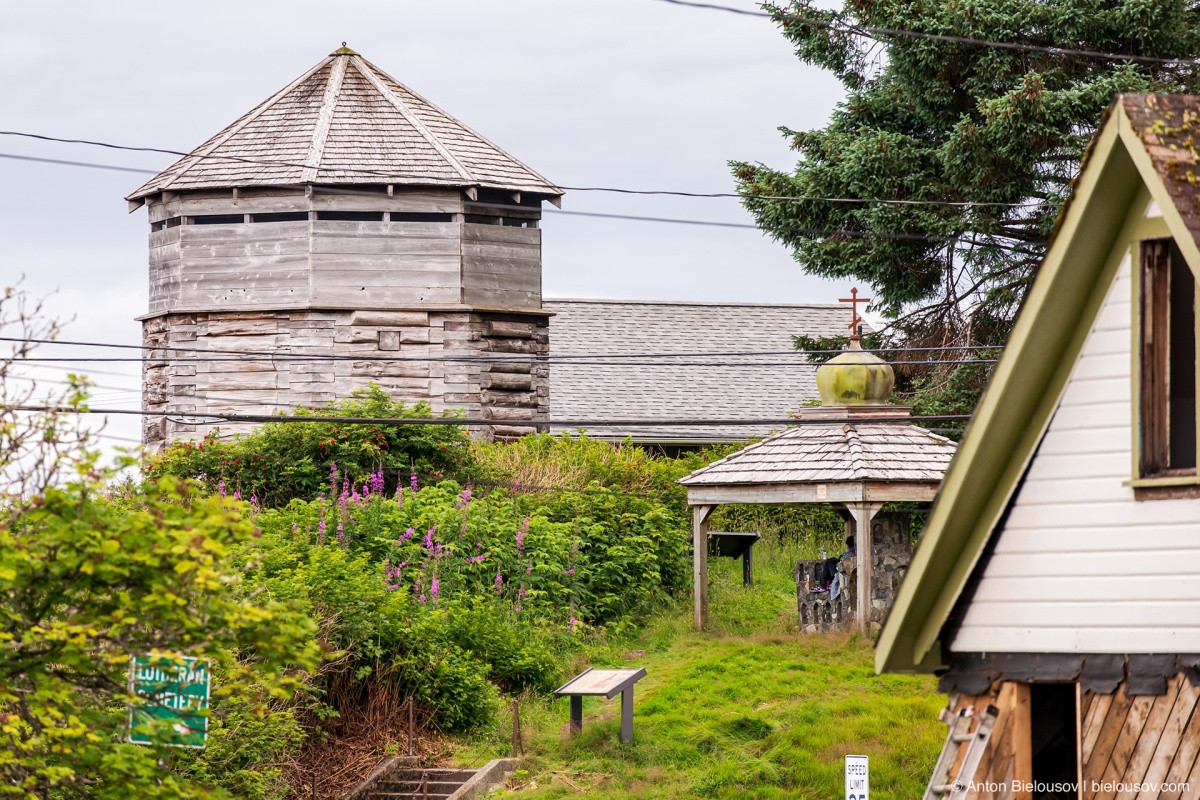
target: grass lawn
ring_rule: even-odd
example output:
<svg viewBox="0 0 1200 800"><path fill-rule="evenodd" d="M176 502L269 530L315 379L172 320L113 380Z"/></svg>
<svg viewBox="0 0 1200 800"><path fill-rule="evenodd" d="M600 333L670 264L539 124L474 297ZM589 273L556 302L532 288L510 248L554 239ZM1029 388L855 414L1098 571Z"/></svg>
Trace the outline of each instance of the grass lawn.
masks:
<svg viewBox="0 0 1200 800"><path fill-rule="evenodd" d="M756 558L756 587L748 590L740 587L740 564L719 558L711 561L710 630L699 634L691 630L690 606L683 603L658 615L645 629L620 641L594 641L574 667L645 667L648 676L635 687L634 745L619 743L619 699L585 698L583 734L572 738L566 732L568 700L521 697L520 710L526 756L509 789L495 796L523 798L808 798L824 800L843 796L843 755L869 755L872 797L906 799L921 796L947 729L935 717L945 702L931 677L875 676L871 644L857 635L801 635L795 631L795 597L790 570L796 559L813 556L804 549L762 543ZM463 764L480 764L490 758L510 754L511 714L493 729L457 743L455 758Z"/></svg>

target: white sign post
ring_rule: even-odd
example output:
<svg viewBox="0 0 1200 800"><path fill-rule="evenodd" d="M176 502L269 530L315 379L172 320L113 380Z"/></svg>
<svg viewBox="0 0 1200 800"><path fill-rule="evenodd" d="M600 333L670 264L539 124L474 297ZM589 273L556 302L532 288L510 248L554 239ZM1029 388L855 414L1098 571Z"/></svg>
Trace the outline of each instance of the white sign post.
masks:
<svg viewBox="0 0 1200 800"><path fill-rule="evenodd" d="M845 800L869 800L869 780L868 757L863 755L846 755L845 760Z"/></svg>

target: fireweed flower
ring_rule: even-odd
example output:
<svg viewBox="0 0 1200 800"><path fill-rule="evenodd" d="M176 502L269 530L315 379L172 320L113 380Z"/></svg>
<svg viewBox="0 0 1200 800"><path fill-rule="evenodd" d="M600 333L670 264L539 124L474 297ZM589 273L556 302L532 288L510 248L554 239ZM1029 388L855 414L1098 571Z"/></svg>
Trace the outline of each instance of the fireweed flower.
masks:
<svg viewBox="0 0 1200 800"><path fill-rule="evenodd" d="M525 585L521 583L518 593L518 597L522 599L526 597L526 592Z"/></svg>
<svg viewBox="0 0 1200 800"><path fill-rule="evenodd" d="M433 538L435 532L435 528L430 528L425 536L423 544L426 549L432 553L435 549Z"/></svg>
<svg viewBox="0 0 1200 800"><path fill-rule="evenodd" d="M502 592L503 582L503 578L502 574L498 571L495 578L494 583L496 593L499 594Z"/></svg>
<svg viewBox="0 0 1200 800"><path fill-rule="evenodd" d="M252 513L257 514L260 510L259 506L259 502L256 495L252 494L250 500L251 509Z"/></svg>
<svg viewBox="0 0 1200 800"><path fill-rule="evenodd" d="M224 498L226 495L226 485L224 480L220 480L218 484L218 492L220 497Z"/></svg>
<svg viewBox="0 0 1200 800"><path fill-rule="evenodd" d="M319 540L323 543L327 530L327 525L325 519L320 519L318 527L318 532Z"/></svg>
<svg viewBox="0 0 1200 800"><path fill-rule="evenodd" d="M339 522L337 526L336 533L339 542L345 545L346 539L346 535L344 529L343 523Z"/></svg>
<svg viewBox="0 0 1200 800"><path fill-rule="evenodd" d="M439 597L440 589L440 583L439 579L435 578L431 580L430 594L430 598L435 600Z"/></svg>
<svg viewBox="0 0 1200 800"><path fill-rule="evenodd" d="M418 491L418 483L417 474L414 467L410 474L410 487L411 491L416 492Z"/></svg>
<svg viewBox="0 0 1200 800"><path fill-rule="evenodd" d="M398 543L407 541L411 539L415 533L414 527L411 527L406 530L406 532L399 537Z"/></svg>
<svg viewBox="0 0 1200 800"><path fill-rule="evenodd" d="M235 491L233 495L233 499L241 501L241 496L240 491Z"/></svg>
<svg viewBox="0 0 1200 800"><path fill-rule="evenodd" d="M575 632L575 628L577 621L575 617L571 616L569 619L570 632L573 633Z"/></svg>
<svg viewBox="0 0 1200 800"><path fill-rule="evenodd" d="M404 500L403 494L403 490L401 486L398 481L395 492L394 499L398 506L402 507Z"/></svg>
<svg viewBox="0 0 1200 800"><path fill-rule="evenodd" d="M485 553L480 555L467 557L464 559L466 563L480 563L486 560L487 556Z"/></svg>
<svg viewBox="0 0 1200 800"><path fill-rule="evenodd" d="M575 574L575 570L576 569L572 568L565 571L564 575L573 575Z"/></svg>
<svg viewBox="0 0 1200 800"><path fill-rule="evenodd" d="M382 468L371 475L370 483L372 494L381 495L385 492L385 480Z"/></svg>
<svg viewBox="0 0 1200 800"><path fill-rule="evenodd" d="M460 510L469 506L471 502L472 492L472 488L468 486L459 494L456 505Z"/></svg>
<svg viewBox="0 0 1200 800"><path fill-rule="evenodd" d="M529 531L530 521L527 516L523 521L516 534L516 547L518 556L522 555L524 551L525 541L525 534Z"/></svg>
<svg viewBox="0 0 1200 800"><path fill-rule="evenodd" d="M330 482L330 495L333 496L337 494L339 472L337 466L336 462L331 462L329 474Z"/></svg>

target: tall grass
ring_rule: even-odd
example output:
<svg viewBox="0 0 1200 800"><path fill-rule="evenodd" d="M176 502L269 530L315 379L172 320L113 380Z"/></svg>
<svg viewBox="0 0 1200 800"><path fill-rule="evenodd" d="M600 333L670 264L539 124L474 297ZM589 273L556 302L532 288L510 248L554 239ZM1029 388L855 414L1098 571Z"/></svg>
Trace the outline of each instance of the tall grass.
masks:
<svg viewBox="0 0 1200 800"><path fill-rule="evenodd" d="M632 637L593 640L571 667L577 672L585 667L645 667L648 675L635 689L635 743L627 747L619 742L619 700L585 699L583 733L571 738L566 731L567 701L525 696L519 699L526 755L511 787L499 796L538 799L559 797L672 800L687 798L831 798L842 794L843 756L853 753L869 755L873 795L878 798L911 798L921 794L946 729L935 718L944 701L930 678L874 675L871 643L856 635L804 635L796 633L795 590L791 571L796 559L816 557L817 542L771 538L756 546L755 586L742 588L740 564L729 559L710 559L710 627L703 634L692 631L690 603L683 601L658 615ZM494 729L460 742L457 757L467 764L506 754L511 743L511 715Z"/></svg>

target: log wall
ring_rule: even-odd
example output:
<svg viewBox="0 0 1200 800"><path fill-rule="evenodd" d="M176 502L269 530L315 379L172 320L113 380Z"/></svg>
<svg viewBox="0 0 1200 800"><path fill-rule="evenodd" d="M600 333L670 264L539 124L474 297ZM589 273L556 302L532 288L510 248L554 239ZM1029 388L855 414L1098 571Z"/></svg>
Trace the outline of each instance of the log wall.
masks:
<svg viewBox="0 0 1200 800"><path fill-rule="evenodd" d="M396 399L407 402L429 401L435 410L463 409L468 416L497 421L472 432L479 436L508 438L529 432L530 428L504 424L516 420L536 420L548 418L548 366L523 360L516 363L390 360L389 354L399 357L481 356L491 354L548 354L548 318L542 314L513 314L467 311L305 311L165 314L143 321L143 337L149 359L143 368L143 409L153 413L143 421L143 441L153 447L177 438L199 438L219 426L223 435L248 432L250 423L196 424L186 418L211 414L270 414L299 405L319 407L374 382ZM309 355L314 358L283 358L271 356ZM167 349L192 348L208 354ZM217 350L245 356L213 355Z"/></svg>

